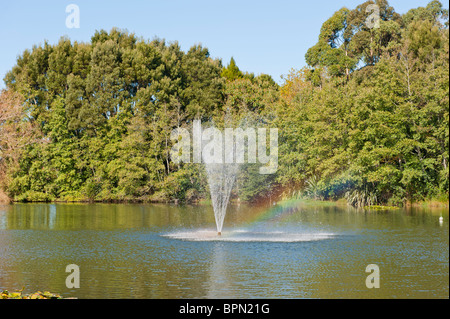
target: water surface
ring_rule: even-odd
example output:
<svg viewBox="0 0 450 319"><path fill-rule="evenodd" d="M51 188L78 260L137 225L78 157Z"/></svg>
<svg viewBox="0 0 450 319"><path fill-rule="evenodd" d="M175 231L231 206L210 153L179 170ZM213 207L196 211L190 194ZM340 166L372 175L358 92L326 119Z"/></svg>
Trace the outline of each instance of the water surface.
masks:
<svg viewBox="0 0 450 319"><path fill-rule="evenodd" d="M448 210L406 209L387 211L367 211L335 206L315 206L291 203L283 206L267 207L231 206L225 219L223 236L216 237L213 212L209 206L184 206L137 204L18 204L0 207L0 289L19 290L24 287L26 292L47 290L67 297L90 298L449 298L449 241ZM69 263L80 266L81 288L67 289L64 281L69 274L64 270ZM367 289L365 282L368 275L365 271L368 264L377 264L380 269L380 289ZM439 224L441 214L445 223Z"/></svg>

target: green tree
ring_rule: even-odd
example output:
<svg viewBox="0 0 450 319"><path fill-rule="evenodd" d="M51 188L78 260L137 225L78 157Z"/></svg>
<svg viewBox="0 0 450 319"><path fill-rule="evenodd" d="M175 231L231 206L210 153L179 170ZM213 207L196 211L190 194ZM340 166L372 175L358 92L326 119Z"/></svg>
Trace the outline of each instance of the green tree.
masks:
<svg viewBox="0 0 450 319"><path fill-rule="evenodd" d="M231 57L230 61L227 67L225 67L222 69L221 76L225 78L229 81L233 81L237 79L243 78L244 75L240 70L236 64L236 63L233 57Z"/></svg>

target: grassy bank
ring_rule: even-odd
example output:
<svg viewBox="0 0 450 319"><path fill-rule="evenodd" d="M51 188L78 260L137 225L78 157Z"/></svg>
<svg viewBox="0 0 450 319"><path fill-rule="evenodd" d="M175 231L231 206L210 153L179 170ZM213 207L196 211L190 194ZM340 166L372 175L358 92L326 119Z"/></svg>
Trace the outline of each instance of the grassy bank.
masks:
<svg viewBox="0 0 450 319"><path fill-rule="evenodd" d="M442 197L413 202L408 201L403 205L378 205L364 206L364 209L373 210L379 210L398 209L403 207L408 208L412 207L423 208L449 208L449 202L448 197L442 196ZM344 198L337 200L323 200L317 199L299 198L296 199L286 199L279 202L279 204L295 201L303 205L308 206L349 206L348 201Z"/></svg>
<svg viewBox="0 0 450 319"><path fill-rule="evenodd" d="M12 199L8 197L5 193L0 190L0 204L6 204L14 202L23 203L46 203L114 203L131 203L176 204L189 204L212 205L211 198L194 198L196 200L182 201L165 197L153 196L130 197L98 198L90 199L85 196L66 196L62 198L55 199L47 196L43 193L33 192L29 192L24 196ZM230 204L249 204L260 205L264 203L271 205L274 203L282 204L292 202L297 202L302 205L309 206L348 206L350 205L344 197L337 200L327 200L315 199L304 197L298 198L288 198L269 201L261 200L257 202L251 202L240 201L235 198L230 200ZM364 206L365 209L377 210L396 209L401 207L438 208L449 208L449 202L448 195L441 195L443 196L420 201L408 201L397 205L393 204Z"/></svg>
<svg viewBox="0 0 450 319"><path fill-rule="evenodd" d="M412 207L431 208L449 208L449 203L448 199L445 201L433 199L432 200L428 200L417 202L409 203L408 202L406 206L408 207Z"/></svg>

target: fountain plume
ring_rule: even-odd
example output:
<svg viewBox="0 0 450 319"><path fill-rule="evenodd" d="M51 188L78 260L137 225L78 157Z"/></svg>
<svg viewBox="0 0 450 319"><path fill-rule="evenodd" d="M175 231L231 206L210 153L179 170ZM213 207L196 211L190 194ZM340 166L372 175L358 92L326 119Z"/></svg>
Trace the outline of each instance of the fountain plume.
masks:
<svg viewBox="0 0 450 319"><path fill-rule="evenodd" d="M212 203L214 211L218 235L222 233L223 224L231 194L232 189L236 180L239 169L239 164L215 163L206 163L205 166L208 178L208 182L210 189Z"/></svg>
<svg viewBox="0 0 450 319"><path fill-rule="evenodd" d="M244 148L237 148L235 142L235 138L234 134L229 135L225 134L225 139L222 139L223 134L216 128L210 128L218 135L215 135L210 149L214 150L215 154L211 157L207 152L203 154L203 161L207 175L208 182L210 189L212 204L214 212L218 235L220 236L222 233L223 224L230 199L232 190L238 176L240 165L236 160L244 150ZM226 119L227 124L231 122Z"/></svg>

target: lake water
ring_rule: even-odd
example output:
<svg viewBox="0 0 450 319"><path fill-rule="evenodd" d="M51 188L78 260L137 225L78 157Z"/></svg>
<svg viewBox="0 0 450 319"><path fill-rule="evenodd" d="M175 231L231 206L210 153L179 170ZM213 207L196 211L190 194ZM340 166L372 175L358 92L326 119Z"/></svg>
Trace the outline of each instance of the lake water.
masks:
<svg viewBox="0 0 450 319"><path fill-rule="evenodd" d="M225 218L223 236L217 237L214 233L215 226L213 212L209 205L183 206L140 204L18 204L0 207L0 290L18 291L24 286L27 293L47 290L67 297L90 298L449 298L449 238L448 209L432 210L414 208L385 211L368 211L336 206L317 206L291 202L287 204L268 207L232 206ZM67 289L65 282L68 275L65 271L68 264L77 264L80 270L80 288ZM380 272L380 288L367 289L366 284L366 267L370 264L378 265ZM439 216L444 216L444 223L439 223Z"/></svg>

